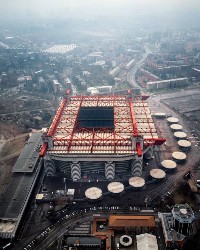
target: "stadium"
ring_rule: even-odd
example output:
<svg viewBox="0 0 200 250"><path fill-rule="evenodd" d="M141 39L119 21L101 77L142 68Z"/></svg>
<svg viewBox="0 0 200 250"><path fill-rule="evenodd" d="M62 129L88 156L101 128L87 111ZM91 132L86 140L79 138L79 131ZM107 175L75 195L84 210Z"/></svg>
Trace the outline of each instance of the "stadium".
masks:
<svg viewBox="0 0 200 250"><path fill-rule="evenodd" d="M52 123L47 133L43 135L43 146L39 154L44 157L45 170L47 175L54 175L58 172L63 172L70 175L73 181L77 181L82 178L85 174L95 171L104 175L107 180L115 179L116 174L121 173L128 173L134 176L140 176L142 172L143 157L149 159L153 156L153 146L163 144L165 139L159 137L147 103L148 96L142 95L132 95L130 91L125 95L99 96L69 96L69 92L66 93L60 105Z"/></svg>

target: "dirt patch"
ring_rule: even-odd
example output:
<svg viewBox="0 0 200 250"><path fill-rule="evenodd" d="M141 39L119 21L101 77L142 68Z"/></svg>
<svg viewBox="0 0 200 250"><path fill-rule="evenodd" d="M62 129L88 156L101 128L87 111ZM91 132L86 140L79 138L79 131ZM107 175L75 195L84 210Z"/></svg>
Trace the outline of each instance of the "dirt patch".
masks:
<svg viewBox="0 0 200 250"><path fill-rule="evenodd" d="M15 137L6 141L0 153L0 157L5 158L5 157L9 157L9 155L11 159L13 154L14 155L16 156L20 154L24 146L24 145L28 138L28 134L23 134L19 136L17 136Z"/></svg>
<svg viewBox="0 0 200 250"><path fill-rule="evenodd" d="M0 126L0 194L5 190L10 181L12 177L12 169L20 154L23 149L24 145L28 138L28 134L20 134L21 132L16 125L1 123Z"/></svg>
<svg viewBox="0 0 200 250"><path fill-rule="evenodd" d="M183 183L179 183L179 185L178 185L176 190L173 192L172 197L173 195L174 204L188 203L189 204L194 208L195 206L195 201L194 196L187 182L181 182Z"/></svg>
<svg viewBox="0 0 200 250"><path fill-rule="evenodd" d="M21 134L21 130L19 129L17 125L13 124L0 123L0 140L6 140L18 135Z"/></svg>
<svg viewBox="0 0 200 250"><path fill-rule="evenodd" d="M18 157L17 157L15 158L14 158L10 160L8 160L2 163L1 161L0 164L0 174L1 172L0 179L0 194L3 193L3 192L6 188L10 181L12 177L12 168L17 160Z"/></svg>

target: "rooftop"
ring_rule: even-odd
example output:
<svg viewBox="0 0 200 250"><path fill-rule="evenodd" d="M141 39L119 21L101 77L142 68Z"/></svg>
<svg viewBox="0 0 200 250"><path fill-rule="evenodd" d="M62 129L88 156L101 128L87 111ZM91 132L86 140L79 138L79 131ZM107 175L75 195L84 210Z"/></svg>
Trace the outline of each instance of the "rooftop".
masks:
<svg viewBox="0 0 200 250"><path fill-rule="evenodd" d="M167 169L175 169L177 166L176 162L175 162L171 160L163 160L161 163L162 167L166 168Z"/></svg>
<svg viewBox="0 0 200 250"><path fill-rule="evenodd" d="M14 173L10 183L5 191L2 195L0 199L0 218L14 219L18 219L17 218L23 206L28 194L29 194L30 190L36 176L37 172L32 173L34 174L23 174L23 175L16 173Z"/></svg>
<svg viewBox="0 0 200 250"><path fill-rule="evenodd" d="M61 45L55 45L43 51L43 52L47 53L58 54L64 54L69 52L75 49L76 47L77 49L77 45L73 44L67 45L63 45L63 44Z"/></svg>
<svg viewBox="0 0 200 250"><path fill-rule="evenodd" d="M64 98L61 103L53 122L48 132L47 137L52 138L53 142L52 147L48 146L48 153L56 155L77 154L118 154L131 155L137 152L137 146L133 142L133 138L140 137L144 138L144 146L153 145L161 145L166 139L159 138L149 109L146 100L149 96L129 96L125 95L123 96L73 96L68 98Z"/></svg>
<svg viewBox="0 0 200 250"><path fill-rule="evenodd" d="M141 234L136 236L137 244L137 250L158 250L158 246L156 236L153 236L155 235L144 233L146 234Z"/></svg>
<svg viewBox="0 0 200 250"><path fill-rule="evenodd" d="M166 241L183 241L185 237L184 235L177 232L173 229L173 225L174 221L173 217L171 213L160 213L160 216L162 224L165 240Z"/></svg>
<svg viewBox="0 0 200 250"><path fill-rule="evenodd" d="M179 132L175 132L174 135L174 136L178 138L183 139L187 137L187 134L183 132L177 131Z"/></svg>
<svg viewBox="0 0 200 250"><path fill-rule="evenodd" d="M145 185L145 181L142 177L134 176L135 177L131 177L129 180L129 185L133 187L138 187L136 188L143 187Z"/></svg>
<svg viewBox="0 0 200 250"><path fill-rule="evenodd" d="M167 83L168 82L177 81L181 81L188 80L188 78L177 78L173 79L164 80L149 82L147 83L148 85L155 84L155 83L158 84L166 82Z"/></svg>
<svg viewBox="0 0 200 250"><path fill-rule="evenodd" d="M173 151L172 156L175 160L185 160L187 156L186 155L185 153L177 151L178 152L174 152Z"/></svg>
<svg viewBox="0 0 200 250"><path fill-rule="evenodd" d="M186 148L191 146L191 142L187 140L179 140L178 143L178 145L182 147L186 147Z"/></svg>
<svg viewBox="0 0 200 250"><path fill-rule="evenodd" d="M153 169L150 171L150 175L154 178L159 179L165 178L166 174L163 170L159 169Z"/></svg>
<svg viewBox="0 0 200 250"><path fill-rule="evenodd" d="M42 139L41 141L42 132L38 132L36 133L32 133L30 138L23 149L23 150L13 168L13 172L17 172L28 173L33 172L37 161L39 156L40 147L42 146Z"/></svg>
<svg viewBox="0 0 200 250"><path fill-rule="evenodd" d="M112 193L120 193L124 191L124 187L123 183L119 182L111 182L110 184L109 182L107 189L108 187L108 191L110 191Z"/></svg>
<svg viewBox="0 0 200 250"><path fill-rule="evenodd" d="M9 234L11 238L14 237L22 215L26 207L28 200L30 196L41 167L41 162L38 164L35 160L34 162L37 166L34 165L33 168L34 171L26 172L26 168L24 166L25 172L22 165L22 171L14 172L11 180L9 184L4 192L0 198L0 235L4 235ZM22 153L19 158L21 157L20 161L26 154L31 154L34 148L35 143L41 137L41 133L34 133L29 140L31 147L29 147L29 153L26 148ZM39 151L36 151L35 156L38 160L39 155Z"/></svg>
<svg viewBox="0 0 200 250"><path fill-rule="evenodd" d="M74 245L80 246L78 245L83 246L85 245L86 246L90 245L95 246L100 246L101 244L101 239L94 237L86 237L70 236L72 237L67 237L67 238L66 242L71 246L76 246Z"/></svg>
<svg viewBox="0 0 200 250"><path fill-rule="evenodd" d="M194 218L194 214L191 208L188 204L177 204L179 205L175 205L172 210L173 217L177 220L182 223L192 223L195 217Z"/></svg>
<svg viewBox="0 0 200 250"><path fill-rule="evenodd" d="M99 199L102 195L102 190L100 188L94 187L90 187L92 188L88 188L85 192L85 196L89 199L94 200Z"/></svg>
<svg viewBox="0 0 200 250"><path fill-rule="evenodd" d="M111 215L109 218L109 227L155 227L155 223L154 216L131 216L121 215L119 216L115 215Z"/></svg>

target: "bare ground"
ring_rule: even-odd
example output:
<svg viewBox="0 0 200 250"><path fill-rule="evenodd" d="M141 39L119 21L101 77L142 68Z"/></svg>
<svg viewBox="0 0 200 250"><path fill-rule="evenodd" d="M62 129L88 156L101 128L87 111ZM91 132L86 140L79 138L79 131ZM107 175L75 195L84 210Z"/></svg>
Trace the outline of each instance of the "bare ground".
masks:
<svg viewBox="0 0 200 250"><path fill-rule="evenodd" d="M0 125L0 194L3 192L9 183L11 179L12 175L12 169L15 163L23 148L25 143L28 138L28 134L20 134L20 130L18 129L16 125L13 125L2 123Z"/></svg>

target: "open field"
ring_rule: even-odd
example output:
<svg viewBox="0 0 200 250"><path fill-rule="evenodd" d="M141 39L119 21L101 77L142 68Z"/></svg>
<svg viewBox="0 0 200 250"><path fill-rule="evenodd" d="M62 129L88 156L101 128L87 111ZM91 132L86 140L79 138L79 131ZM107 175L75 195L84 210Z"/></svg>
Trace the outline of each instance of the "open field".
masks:
<svg viewBox="0 0 200 250"><path fill-rule="evenodd" d="M0 194L3 192L10 181L12 174L12 168L21 152L28 137L28 134L20 134L20 130L14 125L12 125L1 123L0 126L0 156Z"/></svg>

